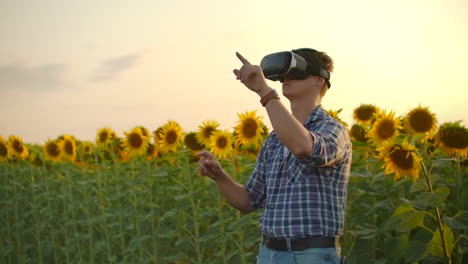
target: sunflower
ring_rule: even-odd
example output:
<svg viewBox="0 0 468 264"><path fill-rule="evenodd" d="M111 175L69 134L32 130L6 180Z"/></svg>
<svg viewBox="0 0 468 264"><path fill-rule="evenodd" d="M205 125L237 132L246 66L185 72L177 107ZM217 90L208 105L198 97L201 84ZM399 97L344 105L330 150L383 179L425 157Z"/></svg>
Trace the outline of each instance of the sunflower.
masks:
<svg viewBox="0 0 468 264"><path fill-rule="evenodd" d="M449 156L468 157L468 129L460 124L461 120L457 122L453 122L445 123L439 127L439 129L436 135L436 141L441 148L448 152Z"/></svg>
<svg viewBox="0 0 468 264"><path fill-rule="evenodd" d="M24 160L29 156L29 152L27 148L24 144L21 138L17 137L12 135L12 136L9 137L9 150L10 148L9 154L13 157L20 158L18 159Z"/></svg>
<svg viewBox="0 0 468 264"><path fill-rule="evenodd" d="M377 118L372 127L368 132L367 135L372 143L377 146L394 139L400 134L398 130L402 128L401 123L399 119L394 117L395 113L391 111L388 115L385 110L378 114Z"/></svg>
<svg viewBox="0 0 468 264"><path fill-rule="evenodd" d="M64 159L71 162L75 161L77 153L76 148L76 143L75 139L71 136L67 135L64 135L62 141L61 139L58 143L60 150Z"/></svg>
<svg viewBox="0 0 468 264"><path fill-rule="evenodd" d="M422 107L419 105L418 107L411 110L405 117L405 122L404 120L405 127L411 135L428 134L429 137L433 136L437 128L437 122L435 114L429 111L429 107Z"/></svg>
<svg viewBox="0 0 468 264"><path fill-rule="evenodd" d="M193 151L199 151L204 149L206 145L205 144L201 144L198 140L197 133L195 132L189 132L191 133L186 134L184 138L184 145Z"/></svg>
<svg viewBox="0 0 468 264"><path fill-rule="evenodd" d="M238 124L235 128L236 137L236 141L241 145L248 146L252 144L259 145L263 131L261 124L261 117L256 117L256 110L251 112L247 112L243 114L238 114L239 119L240 119Z"/></svg>
<svg viewBox="0 0 468 264"><path fill-rule="evenodd" d="M122 147L124 147L124 151L128 153L131 156L138 156L143 155L146 153L148 146L149 137L149 133L148 132L148 136L145 136L143 131L142 131L141 127L135 127L135 128L128 132L124 132L125 138L125 139L122 143Z"/></svg>
<svg viewBox="0 0 468 264"><path fill-rule="evenodd" d="M92 142L86 141L81 144L81 153L85 154L86 155L92 155L93 151L93 146Z"/></svg>
<svg viewBox="0 0 468 264"><path fill-rule="evenodd" d="M10 150L9 149L8 143L4 138L0 136L0 162L2 162L8 160Z"/></svg>
<svg viewBox="0 0 468 264"><path fill-rule="evenodd" d="M45 156L45 159L48 160L55 162L57 162L61 161L62 155L61 149L57 141L53 140L48 140L44 146L43 148L43 152Z"/></svg>
<svg viewBox="0 0 468 264"><path fill-rule="evenodd" d="M213 133L210 144L209 145L213 154L217 156L219 158L225 158L230 154L233 152L233 142L234 144L233 136L226 130L218 130Z"/></svg>
<svg viewBox="0 0 468 264"><path fill-rule="evenodd" d="M353 117L355 121L365 126L370 125L372 122L375 114L379 112L379 108L373 105L367 104L361 104L360 106L354 109L353 113Z"/></svg>
<svg viewBox="0 0 468 264"><path fill-rule="evenodd" d="M213 120L210 120L203 122L201 126L199 126L199 129L197 134L197 139L199 143L206 146L210 144L210 138L215 131L217 130L220 125L217 121Z"/></svg>
<svg viewBox="0 0 468 264"><path fill-rule="evenodd" d="M35 166L33 167L38 167L43 166L43 162L38 152L35 151L31 151L31 153L29 157L29 161L31 165Z"/></svg>
<svg viewBox="0 0 468 264"><path fill-rule="evenodd" d="M261 122L261 126L263 130L262 134L261 135L265 137L268 137L269 133L269 129L265 123Z"/></svg>
<svg viewBox="0 0 468 264"><path fill-rule="evenodd" d="M368 130L363 126L362 125L355 123L357 124L353 124L353 125L349 131L349 134L351 138L359 142L366 143L368 143L369 139L367 136L367 134Z"/></svg>
<svg viewBox="0 0 468 264"><path fill-rule="evenodd" d="M159 145L161 149L168 152L172 151L174 152L176 151L179 144L181 143L183 135L183 131L179 124L173 121L169 121L166 125L163 126L159 135L161 139L159 141Z"/></svg>
<svg viewBox="0 0 468 264"><path fill-rule="evenodd" d="M161 133L163 129L162 125L161 127L160 127L156 130L153 131L154 142L157 144L162 140Z"/></svg>
<svg viewBox="0 0 468 264"><path fill-rule="evenodd" d="M326 110L327 113L332 117L336 119L342 123L344 127L348 127L348 124L342 120L339 116L339 113L343 110L341 109L340 109L336 111L330 110Z"/></svg>
<svg viewBox="0 0 468 264"><path fill-rule="evenodd" d="M384 168L385 166L385 174L395 173L394 180L395 181L402 177L411 177L414 181L418 179L420 174L421 166L420 162L423 158L420 158L416 152L416 148L412 145L409 145L406 138L401 145L394 142L388 142L377 150L379 154L378 158L383 159L386 163L381 167Z"/></svg>
<svg viewBox="0 0 468 264"><path fill-rule="evenodd" d="M96 144L98 147L102 147L106 148L111 143L112 139L116 137L116 133L109 128L107 127L105 127L98 130L96 138Z"/></svg>
<svg viewBox="0 0 468 264"><path fill-rule="evenodd" d="M148 143L148 145L146 153L146 160L149 161L153 160L154 159L158 156L158 153L156 145L151 143Z"/></svg>
<svg viewBox="0 0 468 264"><path fill-rule="evenodd" d="M148 138L152 137L151 136L149 130L142 126L138 126L135 128L140 128L143 136L147 137Z"/></svg>

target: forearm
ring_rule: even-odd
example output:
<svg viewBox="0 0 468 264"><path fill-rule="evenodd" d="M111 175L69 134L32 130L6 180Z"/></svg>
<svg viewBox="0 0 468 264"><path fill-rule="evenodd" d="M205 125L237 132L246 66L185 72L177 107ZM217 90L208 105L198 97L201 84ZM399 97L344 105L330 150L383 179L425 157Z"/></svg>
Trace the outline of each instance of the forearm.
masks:
<svg viewBox="0 0 468 264"><path fill-rule="evenodd" d="M267 111L272 127L280 141L284 144L293 155L299 158L303 158L311 153L313 146L313 140L309 132L288 110L282 103L280 100L272 100L265 106Z"/></svg>
<svg viewBox="0 0 468 264"><path fill-rule="evenodd" d="M249 194L244 186L236 182L228 175L224 173L223 177L219 177L219 178L215 180L217 186L227 202L237 209L242 213L246 214L251 212L254 210L251 205L249 199Z"/></svg>

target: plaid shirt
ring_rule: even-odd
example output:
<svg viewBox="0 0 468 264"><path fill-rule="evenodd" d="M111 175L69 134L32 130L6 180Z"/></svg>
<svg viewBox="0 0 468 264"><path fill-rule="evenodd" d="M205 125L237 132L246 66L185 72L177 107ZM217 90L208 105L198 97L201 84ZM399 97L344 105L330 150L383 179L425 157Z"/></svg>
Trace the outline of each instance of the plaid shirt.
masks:
<svg viewBox="0 0 468 264"><path fill-rule="evenodd" d="M264 208L260 221L262 232L273 237L284 238L311 236L337 236L342 235L346 208L347 186L350 172L352 156L352 149L348 134L343 125L328 114L319 106L312 113L304 125L310 132L314 140L313 150L309 156L303 159L298 159L282 144L273 131L264 144L260 152L254 171L245 184L253 209Z"/></svg>

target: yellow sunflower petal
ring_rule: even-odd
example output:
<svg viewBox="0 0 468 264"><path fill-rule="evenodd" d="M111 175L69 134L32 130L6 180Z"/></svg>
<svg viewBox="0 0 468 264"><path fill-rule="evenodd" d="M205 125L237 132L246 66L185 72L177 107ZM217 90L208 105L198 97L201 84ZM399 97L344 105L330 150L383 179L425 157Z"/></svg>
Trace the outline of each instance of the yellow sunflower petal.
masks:
<svg viewBox="0 0 468 264"><path fill-rule="evenodd" d="M60 147L58 143L54 140L48 140L45 144L43 148L43 152L45 156L45 159L48 160L55 162L57 162L61 161L62 157L62 152Z"/></svg>
<svg viewBox="0 0 468 264"><path fill-rule="evenodd" d="M390 174L395 173L394 180L395 182L402 177L406 177L411 178L415 181L419 178L421 167L420 161L423 160L418 155L414 146L408 144L406 139L402 144L397 144L394 142L388 142L381 147L376 150L380 153L379 154L378 158L382 159L386 162L383 166L385 169L385 174Z"/></svg>
<svg viewBox="0 0 468 264"><path fill-rule="evenodd" d="M233 146L234 140L231 134L226 130L217 130L212 134L210 145L212 153L218 157L219 158L225 158L232 154L233 150Z"/></svg>
<svg viewBox="0 0 468 264"><path fill-rule="evenodd" d="M124 151L128 153L131 157L136 156L140 156L146 154L147 148L148 148L149 138L149 133L146 133L148 136L145 136L145 132L138 126L130 131L126 132L124 132L125 138L125 139L122 143L122 147L124 147Z"/></svg>
<svg viewBox="0 0 468 264"><path fill-rule="evenodd" d="M451 122L445 123L440 126L436 136L436 140L439 147L447 152L449 156L468 157L468 129L460 124L460 121L456 122Z"/></svg>
<svg viewBox="0 0 468 264"><path fill-rule="evenodd" d="M220 125L217 121L213 120L208 120L203 122L201 126L199 126L199 129L197 134L196 134L198 142L203 145L205 145L205 146L210 144L211 137L214 132L218 130L218 128Z"/></svg>
<svg viewBox="0 0 468 264"><path fill-rule="evenodd" d="M59 146L61 150L62 156L65 160L72 162L75 161L77 153L75 140L72 136L66 135L64 135L62 139L59 142Z"/></svg>
<svg viewBox="0 0 468 264"><path fill-rule="evenodd" d="M10 152L8 143L4 138L0 136L0 162L3 162L8 160L9 156L9 152Z"/></svg>
<svg viewBox="0 0 468 264"><path fill-rule="evenodd" d="M404 121L405 128L411 135L415 135L426 134L430 137L434 134L437 129L437 120L435 114L430 111L428 107L423 107L419 106L413 109L405 116Z"/></svg>
<svg viewBox="0 0 468 264"><path fill-rule="evenodd" d="M399 134L399 130L402 128L401 123L399 119L394 117L395 113L391 111L388 115L384 109L378 116L376 120L373 124L371 129L369 130L367 135L371 143L377 146L381 145L396 138Z"/></svg>
<svg viewBox="0 0 468 264"><path fill-rule="evenodd" d="M23 160L24 160L29 156L29 152L28 149L23 142L21 138L17 137L12 135L12 136L9 137L9 152L11 155L11 157L17 158Z"/></svg>
<svg viewBox="0 0 468 264"><path fill-rule="evenodd" d="M263 132L263 128L261 122L261 117L256 117L256 111L247 112L242 114L238 114L239 120L238 124L235 128L236 137L236 141L241 145L248 146L252 144L257 145L261 145L261 136Z"/></svg>
<svg viewBox="0 0 468 264"><path fill-rule="evenodd" d="M379 108L373 105L369 104L361 104L360 106L354 109L353 113L353 117L356 122L365 126L370 125L372 122L375 114L376 114L380 111Z"/></svg>
<svg viewBox="0 0 468 264"><path fill-rule="evenodd" d="M116 137L116 133L109 128L108 127L104 127L104 128L99 129L96 136L96 145L99 147L107 148L112 141L112 139Z"/></svg>
<svg viewBox="0 0 468 264"><path fill-rule="evenodd" d="M163 151L168 152L173 152L177 151L177 148L180 144L182 140L183 136L183 131L179 124L173 121L169 121L166 125L163 126L160 133L158 134L160 138L158 144L159 142L159 146Z"/></svg>

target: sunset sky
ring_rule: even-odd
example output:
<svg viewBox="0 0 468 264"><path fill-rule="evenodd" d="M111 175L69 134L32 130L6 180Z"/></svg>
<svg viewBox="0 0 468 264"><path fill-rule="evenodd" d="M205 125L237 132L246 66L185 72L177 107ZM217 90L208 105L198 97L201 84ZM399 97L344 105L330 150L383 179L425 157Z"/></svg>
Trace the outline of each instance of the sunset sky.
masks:
<svg viewBox="0 0 468 264"><path fill-rule="evenodd" d="M236 125L238 113L255 110L269 123L265 110L261 107L258 97L237 81L231 70L241 66L234 52L239 52L253 63L259 63L264 55L275 52L307 47L327 52L335 60L335 70L332 76L332 86L322 102L325 109L342 110L341 117L351 125L353 110L361 104L374 104L402 116L419 105L429 107L441 123L460 120L468 126L468 0L353 0L302 1L246 0L228 1L218 0L184 1L62 0L27 1L23 0L0 0L0 136L16 135L28 143L42 143L63 134L70 134L81 140L94 140L97 130L105 126L112 128L120 135L139 124L152 131L170 120L177 121L185 131L195 131L202 122L211 119L218 121L222 128L230 129ZM280 83L269 82L272 87L281 90ZM289 107L288 101L283 97L282 101Z"/></svg>

